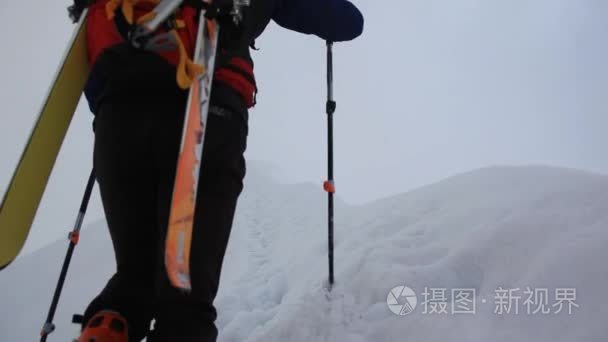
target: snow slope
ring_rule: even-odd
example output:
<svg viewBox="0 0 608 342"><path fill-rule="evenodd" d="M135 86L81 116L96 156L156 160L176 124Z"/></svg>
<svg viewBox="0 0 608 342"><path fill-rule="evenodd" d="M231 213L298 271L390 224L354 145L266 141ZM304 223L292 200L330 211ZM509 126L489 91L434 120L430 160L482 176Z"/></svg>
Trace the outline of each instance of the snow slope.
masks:
<svg viewBox="0 0 608 342"><path fill-rule="evenodd" d="M339 202L336 220L336 285L330 294L325 289L327 266L326 247L325 196L318 188L308 184L292 185L277 184L268 175L268 169L255 165L249 169L246 190L241 199L224 269L221 291L216 302L219 314L220 342L252 341L446 341L604 341L608 335L605 290L608 286L608 266L604 261L608 255L608 176L572 170L536 166L487 168L456 176L421 189L353 208ZM0 341L34 341L45 315L66 243L60 242L22 259L0 274ZM58 314L58 330L50 341L66 341L77 329L69 324L69 314L80 311L103 284L113 267L112 254L102 221L84 231ZM554 288L575 288L577 297L573 313L526 314L524 305L519 306L519 314L495 314L495 290L499 287L507 289L548 288L552 299ZM424 288L475 289L477 302L475 315L430 314L423 311L422 295ZM386 303L388 292L397 285L407 285L418 294L418 308L408 316L398 316L390 312Z"/></svg>

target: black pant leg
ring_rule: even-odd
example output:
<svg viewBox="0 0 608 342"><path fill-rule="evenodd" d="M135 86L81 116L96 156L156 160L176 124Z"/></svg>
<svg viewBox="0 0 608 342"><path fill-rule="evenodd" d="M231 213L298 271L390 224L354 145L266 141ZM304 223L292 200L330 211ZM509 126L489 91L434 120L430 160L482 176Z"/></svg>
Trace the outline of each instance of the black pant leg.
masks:
<svg viewBox="0 0 608 342"><path fill-rule="evenodd" d="M154 116L150 108L139 103L133 104L126 101L106 101L96 119L96 125L94 155L94 164L105 213L114 249L117 269L114 275L98 297L94 299L85 312L85 320L89 319L98 311L104 309L115 310L125 317L129 325L130 341L139 341L147 334L154 311L155 280L158 268L157 245L159 238L158 223L156 214L157 194L157 185L154 170L154 158L151 139L154 128Z"/></svg>
<svg viewBox="0 0 608 342"><path fill-rule="evenodd" d="M236 113L223 116L209 114L200 174L191 251L191 265L192 291L189 295L172 288L164 270L160 274L159 304L156 319L156 326L151 341L200 342L216 341L217 330L214 324L216 313L213 303L218 290L221 268L230 233L238 197L242 190L245 171L245 163L243 155L246 147L247 129L246 116ZM160 198L165 200L159 211L159 219L162 230L167 228L172 188L176 164L167 162L167 174L171 175L171 181L160 188L161 193ZM170 160L175 158L177 152L168 152L166 157Z"/></svg>
<svg viewBox="0 0 608 342"><path fill-rule="evenodd" d="M126 316L131 332L131 341L138 341L147 328L151 317L156 319L156 330L149 340L178 342L195 341L215 341L218 332L214 324L216 313L213 303L219 285L220 271L232 223L237 199L241 191L245 168L243 156L247 134L247 112L218 115L210 114L201 170L192 244L191 260L192 294L186 295L170 287L164 267L164 245L178 153L181 141L186 93L176 88L174 81L175 70L154 55L143 53L134 53L117 48L105 54L97 64L108 80L101 97L100 112L96 122L97 137L96 146L96 160L102 160L110 171L98 175L103 201L116 254L118 271L99 297L92 302L87 313L106 308L117 310ZM133 175L127 178L123 165L132 165ZM220 85L214 85L213 96L217 96ZM240 100L233 94L230 103ZM123 210L127 205L131 210Z"/></svg>

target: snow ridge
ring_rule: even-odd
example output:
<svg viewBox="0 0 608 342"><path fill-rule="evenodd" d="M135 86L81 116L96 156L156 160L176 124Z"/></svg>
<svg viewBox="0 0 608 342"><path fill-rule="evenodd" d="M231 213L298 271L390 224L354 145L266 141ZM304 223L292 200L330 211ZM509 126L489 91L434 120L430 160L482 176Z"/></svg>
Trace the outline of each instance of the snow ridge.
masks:
<svg viewBox="0 0 608 342"><path fill-rule="evenodd" d="M604 321L608 314L603 292L608 285L608 265L602 261L608 256L605 247L608 241L608 176L541 166L487 168L465 173L407 193L355 207L339 202L336 213L336 287L327 293L326 196L319 188L308 184L287 185L274 182L265 168L252 165L248 171L246 189L241 198L224 266L221 288L216 303L219 313L220 342L303 341L393 341L398 340L449 341L603 341L608 334ZM0 341L33 341L44 318L67 242L62 241L20 260L0 274L1 304ZM111 247L101 221L84 231L57 318L58 329L52 338L59 340L73 337L77 329L67 323L71 314L82 310L90 298L102 287L113 268ZM521 305L519 315L498 315L494 313L494 291L498 288L577 288L577 307L572 314L526 315ZM477 310L475 315L435 315L423 313L421 294L425 288L471 288L476 290ZM418 294L419 307L409 316L396 316L388 310L386 300L388 292L397 285L407 285Z"/></svg>

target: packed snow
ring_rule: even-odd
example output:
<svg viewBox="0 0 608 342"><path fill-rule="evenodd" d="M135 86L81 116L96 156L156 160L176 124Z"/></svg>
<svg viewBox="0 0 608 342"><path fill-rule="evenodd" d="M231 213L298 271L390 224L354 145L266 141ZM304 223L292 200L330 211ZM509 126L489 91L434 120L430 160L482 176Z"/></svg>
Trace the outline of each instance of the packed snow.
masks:
<svg viewBox="0 0 608 342"><path fill-rule="evenodd" d="M265 166L253 165L248 173L225 263L220 292L216 301L219 313L220 342L315 341L361 342L366 341L533 341L538 342L605 341L608 336L606 290L608 286L608 228L608 176L573 170L538 166L485 168L456 176L411 192L355 207L338 202L336 212L336 284L330 293L327 289L326 195L317 186L309 184L285 185L272 180ZM22 259L0 274L0 341L35 341L47 311L68 241L60 241ZM49 341L65 341L77 335L77 327L70 324L71 314L80 312L105 283L113 268L111 245L103 221L85 228L75 255L56 320L57 329ZM387 304L390 290L398 286L407 286L417 294L417 307L408 315L393 314ZM475 303L456 301L457 291L474 291ZM511 307L502 304L500 295L508 290ZM525 305L528 289L540 296ZM556 294L570 298L560 309ZM397 308L412 298L398 297Z"/></svg>

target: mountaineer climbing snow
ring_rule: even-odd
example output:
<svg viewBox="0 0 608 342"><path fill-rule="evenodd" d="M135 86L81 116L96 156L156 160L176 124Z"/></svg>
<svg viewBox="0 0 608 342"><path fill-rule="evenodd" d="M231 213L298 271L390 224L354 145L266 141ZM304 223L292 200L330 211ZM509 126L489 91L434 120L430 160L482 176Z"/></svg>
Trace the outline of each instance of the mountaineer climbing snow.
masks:
<svg viewBox="0 0 608 342"><path fill-rule="evenodd" d="M245 173L244 154L248 131L249 109L255 105L257 90L250 50L271 20L285 28L333 42L353 40L363 32L363 16L353 4L345 0L251 0L238 24L231 19L231 3L220 1L210 5L197 0L183 1L163 30L177 31L180 49L157 53L134 48L130 41L133 33L130 24L147 15L160 2L152 0L97 0L88 2L86 39L91 73L84 90L95 119L94 168L114 249L117 269L101 293L91 301L84 314L82 335L77 341L129 341L174 342L215 341L218 333L214 323L217 314L213 302L218 290L221 268L230 233L238 197L242 190ZM166 236L188 94L185 88L193 71L187 64L195 49L199 22L205 19L198 17L202 7L213 8L220 27L212 88L193 221L190 261L191 291L186 292L173 287L164 266ZM85 2L78 1L74 11L82 11ZM185 70L180 83L179 68ZM150 332L152 319L156 323Z"/></svg>

